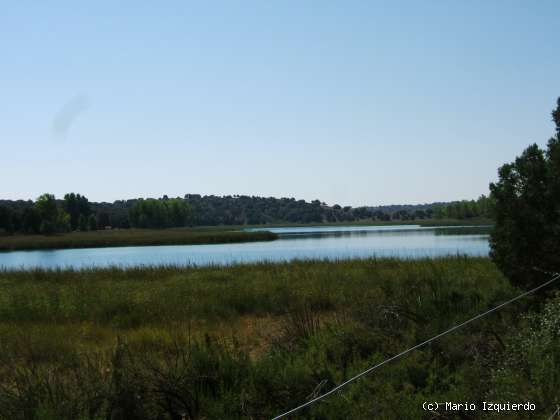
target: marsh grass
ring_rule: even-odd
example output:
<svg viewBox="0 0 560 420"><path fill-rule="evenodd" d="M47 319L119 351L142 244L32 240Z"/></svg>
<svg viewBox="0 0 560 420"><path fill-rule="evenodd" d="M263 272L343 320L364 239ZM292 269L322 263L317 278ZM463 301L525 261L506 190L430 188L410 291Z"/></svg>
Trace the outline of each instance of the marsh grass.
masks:
<svg viewBox="0 0 560 420"><path fill-rule="evenodd" d="M84 232L75 232L53 235L12 235L0 236L0 251L78 248L168 245L206 244L243 242L256 241L265 241L277 239L277 235L270 232L258 232L240 231L228 229L178 228L168 229L126 229L104 230Z"/></svg>
<svg viewBox="0 0 560 420"><path fill-rule="evenodd" d="M247 264L221 267L149 267L121 269L2 271L0 277L0 413L9 419L81 418L95 419L268 418L327 389L363 369L476 314L509 297L516 292L487 258L452 257L410 261L386 259ZM517 305L494 317L485 319L408 356L303 414L311 418L421 418L421 399L444 400L460 396L475 400L483 398L490 385L480 380L488 376L486 364L502 349L500 341L525 307Z"/></svg>

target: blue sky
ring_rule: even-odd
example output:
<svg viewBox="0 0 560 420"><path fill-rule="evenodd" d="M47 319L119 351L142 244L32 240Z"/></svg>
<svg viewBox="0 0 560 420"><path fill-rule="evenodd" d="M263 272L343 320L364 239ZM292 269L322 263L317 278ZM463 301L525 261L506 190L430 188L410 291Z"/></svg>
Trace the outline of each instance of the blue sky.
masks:
<svg viewBox="0 0 560 420"><path fill-rule="evenodd" d="M515 158L530 141L543 145L554 132L550 113L560 92L560 56L557 43L560 1L399 1L153 2L6 2L0 16L0 136L2 155L0 170L0 199L34 198L43 193L81 192L94 201L191 193L285 196L350 205L412 203L475 198L488 190L488 183L495 179L498 166Z"/></svg>

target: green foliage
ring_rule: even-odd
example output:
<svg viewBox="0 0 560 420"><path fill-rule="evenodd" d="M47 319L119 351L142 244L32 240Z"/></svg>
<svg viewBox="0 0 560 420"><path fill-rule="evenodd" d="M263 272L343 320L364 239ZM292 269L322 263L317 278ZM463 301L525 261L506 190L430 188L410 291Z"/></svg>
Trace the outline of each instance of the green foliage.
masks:
<svg viewBox="0 0 560 420"><path fill-rule="evenodd" d="M536 268L543 270L556 271L560 270L560 139L557 135L549 140L546 152L542 150L535 144L531 145L513 162L502 166L499 170L499 181L490 185L491 196L495 202L495 227L491 236L491 256L496 263L515 284L524 287L534 286L543 279L543 274L534 270ZM554 115L558 116L558 108Z"/></svg>
<svg viewBox="0 0 560 420"><path fill-rule="evenodd" d="M70 230L85 231L80 223L81 215L87 218L89 230L113 228L126 229L133 227L147 227L160 228L164 227L269 224L349 223L391 223L395 224L416 221L423 224L430 223L474 223L491 217L491 212L482 201L483 197L475 202L439 203L412 205L395 205L371 207L329 206L318 200L308 202L291 198L282 198L247 196L223 196L188 194L181 198L171 198L118 200L112 203L102 203L89 202L86 197L79 194L69 193L60 201L55 200L56 205L70 215ZM36 234L40 233L43 220L33 201L20 201L0 200L0 232ZM51 222L45 221L44 230L58 229ZM94 224L91 215L96 219Z"/></svg>
<svg viewBox="0 0 560 420"><path fill-rule="evenodd" d="M192 212L191 208L184 200L176 199L165 199L161 200L151 199L139 199L129 211L130 226L142 228L156 228L179 227L183 227L188 225L190 221Z"/></svg>
<svg viewBox="0 0 560 420"><path fill-rule="evenodd" d="M480 218L493 219L494 216L493 211L494 205L492 197L486 197L485 195L481 195L477 200L464 200L436 206L434 209L434 217L440 219L457 219L461 220L475 218Z"/></svg>
<svg viewBox="0 0 560 420"><path fill-rule="evenodd" d="M69 214L62 210L59 210L57 216L56 226L56 230L57 232L66 233L71 231L71 219Z"/></svg>
<svg viewBox="0 0 560 420"><path fill-rule="evenodd" d="M269 418L331 388L358 372L409 347L512 296L515 292L488 258L459 258L407 261L392 259L330 262L317 261L196 268L158 267L12 272L0 272L0 411L14 420L26 418L147 418L176 419ZM436 342L364 378L300 415L305 418L423 418L421 403L425 400L483 400L501 380L490 362L502 352L501 342L515 341L519 307L514 305ZM544 354L551 349L545 338L557 330L546 327L540 334ZM545 388L531 392L548 395ZM548 321L538 325L557 325Z"/></svg>
<svg viewBox="0 0 560 420"><path fill-rule="evenodd" d="M40 231L44 234L54 234L57 230L58 214L58 210L55 198L55 196L51 194L43 194L36 200L35 204L35 208L41 220Z"/></svg>
<svg viewBox="0 0 560 420"><path fill-rule="evenodd" d="M97 221L94 215L92 214L88 217L87 222L87 226L88 230L93 231L97 230Z"/></svg>
<svg viewBox="0 0 560 420"><path fill-rule="evenodd" d="M83 232L88 230L88 218L84 217L86 216L82 214L80 214L78 221L78 226L79 230Z"/></svg>
<svg viewBox="0 0 560 420"><path fill-rule="evenodd" d="M496 400L518 400L534 402L537 406L548 407L553 407L560 402L558 391L560 384L560 296L545 304L542 312L534 312L524 316L522 327L507 341L505 353L496 362L498 368L493 371L492 386L489 391L489 398Z"/></svg>
<svg viewBox="0 0 560 420"><path fill-rule="evenodd" d="M8 233L12 233L15 231L14 218L14 213L9 207L5 206L0 206L0 229L4 229L4 231Z"/></svg>
<svg viewBox="0 0 560 420"><path fill-rule="evenodd" d="M40 219L39 229L40 233L47 235L51 235L55 233L60 233L69 232L71 228L70 216L64 210L59 209L54 195L50 194L42 194L36 201L34 205L34 211L30 215L30 219L34 221L35 216L38 222Z"/></svg>
<svg viewBox="0 0 560 420"><path fill-rule="evenodd" d="M80 218L87 218L91 212L88 199L80 194L70 193L64 196L63 207L65 211L69 214L70 218L70 224L71 230L76 230L79 228L83 231L86 224L80 225Z"/></svg>
<svg viewBox="0 0 560 420"><path fill-rule="evenodd" d="M23 212L23 218L22 229L24 233L35 234L40 233L41 223L41 216L38 211L35 207L27 207Z"/></svg>

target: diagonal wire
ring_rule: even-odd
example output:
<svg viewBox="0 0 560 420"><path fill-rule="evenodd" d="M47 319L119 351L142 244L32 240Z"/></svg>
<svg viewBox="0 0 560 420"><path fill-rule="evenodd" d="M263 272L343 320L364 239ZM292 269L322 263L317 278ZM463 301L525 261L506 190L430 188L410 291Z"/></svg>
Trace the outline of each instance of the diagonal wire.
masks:
<svg viewBox="0 0 560 420"><path fill-rule="evenodd" d="M550 417L548 417L548 420L550 420L559 415L560 413L560 405L558 406L557 407L555 411L554 411Z"/></svg>
<svg viewBox="0 0 560 420"><path fill-rule="evenodd" d="M296 407L273 418L272 420L277 420L292 414L304 408L314 404L334 393L353 382L388 363L401 357L438 339L446 335L494 312L504 307L551 284L560 278L560 274L556 273L552 278L538 286L500 304L463 322L452 327L447 330L432 337L389 358L363 371L351 378L333 388L327 392L304 403Z"/></svg>

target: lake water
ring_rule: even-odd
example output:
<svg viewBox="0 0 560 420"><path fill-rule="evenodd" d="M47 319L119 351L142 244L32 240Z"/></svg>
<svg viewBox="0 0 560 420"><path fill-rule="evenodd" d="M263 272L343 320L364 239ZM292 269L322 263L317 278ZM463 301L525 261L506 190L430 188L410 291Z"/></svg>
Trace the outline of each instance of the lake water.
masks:
<svg viewBox="0 0 560 420"><path fill-rule="evenodd" d="M191 265L230 264L244 262L275 261L283 261L295 259L327 259L331 260L352 258L383 257L415 258L454 255L487 256L489 251L488 234L488 227L421 227L416 225L396 226L329 226L307 227L262 228L248 230L268 230L280 234L280 239L273 241L226 244L125 247L74 249L40 251L17 251L0 253L0 267L10 269L89 267L157 265Z"/></svg>

